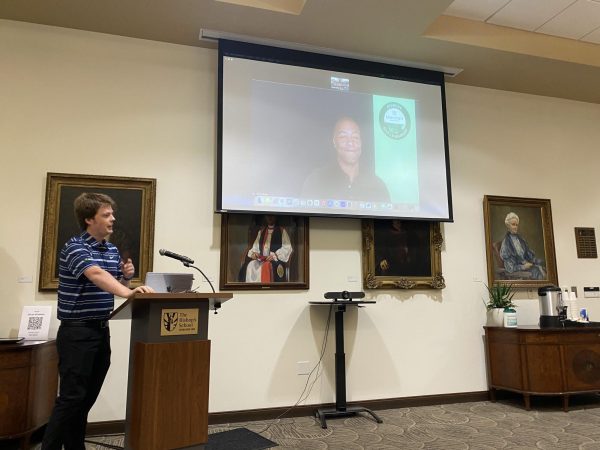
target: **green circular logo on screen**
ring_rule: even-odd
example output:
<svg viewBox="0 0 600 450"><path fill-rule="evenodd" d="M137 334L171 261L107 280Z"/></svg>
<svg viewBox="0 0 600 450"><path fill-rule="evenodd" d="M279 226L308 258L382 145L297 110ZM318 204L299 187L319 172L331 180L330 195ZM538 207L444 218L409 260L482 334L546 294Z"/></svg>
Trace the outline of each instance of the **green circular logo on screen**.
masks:
<svg viewBox="0 0 600 450"><path fill-rule="evenodd" d="M402 139L409 133L411 125L410 116L406 108L397 102L391 102L384 105L381 109L379 115L379 123L382 131L389 137L393 139Z"/></svg>

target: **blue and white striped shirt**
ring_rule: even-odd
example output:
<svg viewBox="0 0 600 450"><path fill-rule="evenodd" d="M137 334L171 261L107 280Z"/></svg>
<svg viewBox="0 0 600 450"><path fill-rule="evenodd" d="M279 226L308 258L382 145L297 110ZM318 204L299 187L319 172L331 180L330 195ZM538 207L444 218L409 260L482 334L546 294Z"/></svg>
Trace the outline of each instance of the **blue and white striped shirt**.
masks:
<svg viewBox="0 0 600 450"><path fill-rule="evenodd" d="M120 266L121 257L117 248L103 239L101 243L85 231L80 235L72 238L65 244L60 254L57 316L59 320L86 320L107 319L114 308L114 295L104 291L91 282L84 274L85 270L92 266L98 266L120 280L123 276Z"/></svg>

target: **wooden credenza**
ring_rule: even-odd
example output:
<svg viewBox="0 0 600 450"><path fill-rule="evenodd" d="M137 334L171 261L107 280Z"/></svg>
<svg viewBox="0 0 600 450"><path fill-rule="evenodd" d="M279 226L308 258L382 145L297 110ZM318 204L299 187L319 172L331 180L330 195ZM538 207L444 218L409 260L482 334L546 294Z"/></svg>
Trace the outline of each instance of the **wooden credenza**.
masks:
<svg viewBox="0 0 600 450"><path fill-rule="evenodd" d="M485 339L488 375L488 384L491 400L495 402L495 393L497 389L513 391L523 394L526 409L530 411L530 395L559 395L563 397L563 410L568 411L569 395L600 391L600 328L547 328L541 329L537 326L522 326L517 328L485 327Z"/></svg>
<svg viewBox="0 0 600 450"><path fill-rule="evenodd" d="M47 423L56 399L58 383L58 358L54 341L26 341L16 344L0 344L0 439L21 439L21 449L28 449L30 437L34 431Z"/></svg>

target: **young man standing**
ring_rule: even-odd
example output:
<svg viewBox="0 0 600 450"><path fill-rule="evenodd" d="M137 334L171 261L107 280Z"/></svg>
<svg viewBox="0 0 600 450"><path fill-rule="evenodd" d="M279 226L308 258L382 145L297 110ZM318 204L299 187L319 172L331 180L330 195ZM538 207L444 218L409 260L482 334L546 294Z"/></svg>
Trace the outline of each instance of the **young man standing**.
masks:
<svg viewBox="0 0 600 450"><path fill-rule="evenodd" d="M106 240L113 232L115 202L107 195L96 193L83 193L74 200L75 215L83 233L68 240L60 253L57 318L61 321L56 341L59 360L60 390L42 442L42 450L60 450L64 444L65 450L85 450L84 441L88 412L96 401L110 364L110 337L108 325L108 318L114 307L114 294L127 299L135 293L152 293L152 289L146 286L129 289L129 281L134 276L135 269L131 259L122 262L118 249Z"/></svg>

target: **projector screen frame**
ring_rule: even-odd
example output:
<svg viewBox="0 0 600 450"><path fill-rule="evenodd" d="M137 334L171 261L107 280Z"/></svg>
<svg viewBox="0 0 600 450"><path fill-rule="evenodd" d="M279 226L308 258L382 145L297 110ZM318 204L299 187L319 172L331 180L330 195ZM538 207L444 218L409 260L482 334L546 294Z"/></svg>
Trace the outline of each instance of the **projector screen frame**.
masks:
<svg viewBox="0 0 600 450"><path fill-rule="evenodd" d="M223 39L219 39L218 52L217 150L216 161L215 213L300 215L320 217L367 218L380 219L399 218L403 220L435 221L440 222L453 222L453 216L447 118L445 91L444 73L432 70L394 65L385 63L354 59L346 57L315 53L305 51ZM337 72L390 79L437 86L440 90L441 117L442 121L446 185L447 217L434 217L361 214L347 214L329 211L321 213L298 210L290 211L251 209L237 209L223 208L223 115L224 111L223 100L223 62L225 57L237 58Z"/></svg>

